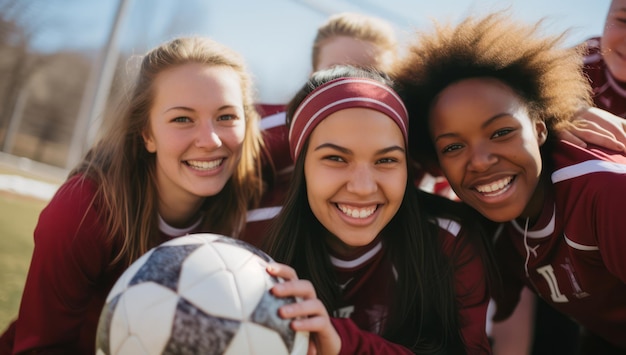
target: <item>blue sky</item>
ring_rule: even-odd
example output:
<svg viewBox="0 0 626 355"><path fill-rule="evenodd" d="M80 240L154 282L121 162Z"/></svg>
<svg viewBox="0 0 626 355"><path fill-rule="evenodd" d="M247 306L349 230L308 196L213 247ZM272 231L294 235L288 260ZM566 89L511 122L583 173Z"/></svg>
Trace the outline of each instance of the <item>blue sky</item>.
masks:
<svg viewBox="0 0 626 355"><path fill-rule="evenodd" d="M331 13L343 11L357 11L385 18L395 25L401 39L408 39L416 29L428 29L432 20L455 21L469 14L480 14L509 7L514 17L527 21L534 21L546 17L545 30L557 32L569 29L568 43L573 44L601 33L610 0L386 0L134 0L126 0L128 5L119 43L125 53L140 54L159 43L178 35L203 34L226 44L244 55L255 77L261 101L269 103L285 103L301 84L310 71L310 47L317 27ZM39 3L29 20L34 29L33 48L52 52L61 48L96 51L105 45L116 11L119 0L49 0Z"/></svg>

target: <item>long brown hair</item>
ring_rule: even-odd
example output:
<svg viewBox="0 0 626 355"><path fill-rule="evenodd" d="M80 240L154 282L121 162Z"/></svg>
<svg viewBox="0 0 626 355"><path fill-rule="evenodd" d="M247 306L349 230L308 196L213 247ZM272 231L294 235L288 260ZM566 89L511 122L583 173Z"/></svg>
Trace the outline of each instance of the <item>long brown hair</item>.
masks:
<svg viewBox="0 0 626 355"><path fill-rule="evenodd" d="M407 166L408 178L402 203L397 213L381 232L387 258L393 263L398 274L393 298L390 302L390 315L382 335L387 339L401 344L419 353L463 353L462 341L459 334L460 322L454 287L454 268L451 263L457 251L449 258L444 253L438 234L438 227L432 222L438 217L450 217L458 220L461 214L456 212L464 207L440 196L430 195L415 188L411 171ZM304 169L305 152L296 158L293 178L283 208L271 226L264 248L276 261L292 265L300 278L311 280L318 296L330 313L337 309L341 297L334 270L329 259L329 250L320 235L329 233L314 215L308 202ZM337 66L313 74L288 105L287 120L289 125L295 111L308 94L321 85L335 79L345 77L359 77L372 79L393 87L393 82L385 75L370 69L361 69L349 66ZM302 153L307 151L308 141L305 141Z"/></svg>
<svg viewBox="0 0 626 355"><path fill-rule="evenodd" d="M154 81L159 74L168 69L189 63L197 63L210 66L226 66L231 68L239 75L242 91L246 128L240 161L233 175L218 195L207 197L202 209L204 214L203 229L207 231L237 237L244 225L247 208L258 203L261 193L260 164L259 155L262 140L258 125L259 117L253 106L254 96L252 81L242 57L227 47L210 39L201 37L185 37L171 40L154 48L144 56L133 88L112 118L107 131L70 175L80 174L95 181L98 186L95 200L103 209L111 238L123 237L112 263L122 262L128 265L160 241L158 225L158 207L159 193L156 187L155 172L155 156L145 149L142 135L149 123L149 115L155 95Z"/></svg>

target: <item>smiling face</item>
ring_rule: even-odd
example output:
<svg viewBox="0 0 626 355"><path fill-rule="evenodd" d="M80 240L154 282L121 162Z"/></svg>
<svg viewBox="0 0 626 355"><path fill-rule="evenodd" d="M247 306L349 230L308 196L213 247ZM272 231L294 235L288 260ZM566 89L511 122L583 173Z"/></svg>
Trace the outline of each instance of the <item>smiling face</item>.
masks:
<svg viewBox="0 0 626 355"><path fill-rule="evenodd" d="M144 134L145 147L148 151L156 154L156 173L157 185L162 206L174 206L188 204L200 204L205 197L214 195L220 192L235 170L240 158L242 144L245 134L245 123L242 93L239 77L230 67L212 66L191 63L175 67L158 74L154 86L155 97L150 113L149 126Z"/></svg>
<svg viewBox="0 0 626 355"><path fill-rule="evenodd" d="M601 38L601 46L604 59L610 71L618 80L626 82L626 0L613 0L610 6L605 22L604 32Z"/></svg>
<svg viewBox="0 0 626 355"><path fill-rule="evenodd" d="M547 134L545 123L539 121L535 122L530 119L523 101L509 87L494 79L484 78L471 78L452 84L442 91L434 104L429 117L431 136L435 144L441 168L458 197L491 220L500 222L513 220L518 217L533 217L539 214L541 204L535 202L542 199L538 186L542 167L542 161L539 148L545 141Z"/></svg>
<svg viewBox="0 0 626 355"><path fill-rule="evenodd" d="M338 252L349 252L352 248L366 245L372 242L397 212L402 202L407 182L407 166L404 139L400 129L393 120L379 111L363 108L349 108L331 114L318 125L311 134L306 154L304 170L309 204L316 218L334 235L328 242L331 248Z"/></svg>

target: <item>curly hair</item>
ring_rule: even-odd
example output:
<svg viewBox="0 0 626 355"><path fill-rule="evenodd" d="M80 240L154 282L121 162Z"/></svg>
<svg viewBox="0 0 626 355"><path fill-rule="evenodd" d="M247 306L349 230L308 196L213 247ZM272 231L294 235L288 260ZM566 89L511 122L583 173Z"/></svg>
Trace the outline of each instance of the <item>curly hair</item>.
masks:
<svg viewBox="0 0 626 355"><path fill-rule="evenodd" d="M437 24L431 33L418 33L415 42L410 44L406 55L397 62L392 74L399 85L399 92L405 101L411 120L409 136L411 154L423 163L429 164L436 155L429 136L428 121L430 110L439 93L451 84L466 79L478 77L488 77L495 78L511 88L526 103L531 119L544 121L550 134L571 125L578 111L591 105L591 90L587 79L583 73L583 47L567 47L562 44L568 31L555 35L544 35L541 31L544 19L531 25L514 20L506 10L489 14L483 17L468 17L455 26Z"/></svg>

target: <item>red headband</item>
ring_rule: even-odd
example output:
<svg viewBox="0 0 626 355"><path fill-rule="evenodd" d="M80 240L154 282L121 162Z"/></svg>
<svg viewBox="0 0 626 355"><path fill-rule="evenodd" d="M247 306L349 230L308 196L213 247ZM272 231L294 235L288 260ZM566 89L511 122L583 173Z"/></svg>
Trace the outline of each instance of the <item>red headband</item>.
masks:
<svg viewBox="0 0 626 355"><path fill-rule="evenodd" d="M406 144L408 145L408 113L402 101L393 89L377 81L371 79L351 77L347 78L339 78L328 82L320 86L310 93L298 107L293 117L289 133L290 152L294 162L300 153L303 145L313 130L320 122L333 113L343 109L359 107L377 110L391 118L399 127L403 135Z"/></svg>

